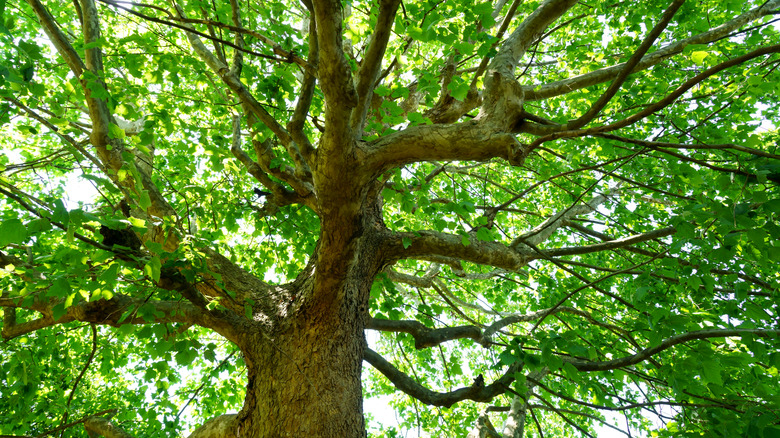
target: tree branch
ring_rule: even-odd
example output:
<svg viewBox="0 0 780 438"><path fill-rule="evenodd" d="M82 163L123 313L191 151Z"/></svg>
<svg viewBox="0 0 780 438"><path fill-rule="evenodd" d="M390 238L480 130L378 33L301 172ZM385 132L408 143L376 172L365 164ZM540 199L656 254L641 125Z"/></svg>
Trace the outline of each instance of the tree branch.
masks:
<svg viewBox="0 0 780 438"><path fill-rule="evenodd" d="M611 193L595 195L592 200L585 204L579 204L572 205L560 211L533 229L519 236L513 240L510 246L515 247L522 244L538 245L546 240L558 229L573 217L590 213L596 210L598 206L604 203L608 198ZM608 192L618 191L616 190L610 190Z"/></svg>
<svg viewBox="0 0 780 438"><path fill-rule="evenodd" d="M393 260L413 258L426 258L432 256L444 256L470 262L492 266L514 272L518 271L524 267L532 260L539 257L536 253L525 248L512 249L501 243L481 241L474 237L467 237L427 230L412 232L402 232L394 233L385 241L387 260ZM464 246L463 239L468 239L469 244ZM404 241L409 245L404 248Z"/></svg>
<svg viewBox="0 0 780 438"><path fill-rule="evenodd" d="M2 99L11 103L42 124L73 148L86 157L93 164L104 173L107 173L102 163L88 151L84 148L82 144L78 142L68 134L60 132L59 128L24 104L20 101L12 97L0 96Z"/></svg>
<svg viewBox="0 0 780 438"><path fill-rule="evenodd" d="M304 158L310 162L313 158L314 148L309 139L304 132L305 119L308 115L316 88L316 76L313 72L305 71L303 76L303 80L294 112L292 117L286 126L292 137L300 146ZM313 12L310 10L311 17L309 21L308 39L309 47L309 53L308 62L316 67L319 63L319 50L316 32L316 22L313 16Z"/></svg>
<svg viewBox="0 0 780 438"><path fill-rule="evenodd" d="M633 355L613 360L596 362L575 360L566 358L561 358L566 362L571 364L580 371L605 371L630 366L649 359L658 353L679 344L695 340L712 338L739 337L750 335L767 338L780 336L780 330L772 329L710 329L684 333L667 338L655 347L647 348Z"/></svg>
<svg viewBox="0 0 780 438"><path fill-rule="evenodd" d="M743 55L721 63L706 70L690 79L681 85L671 93L656 103L649 105L643 110L626 118L610 124L586 129L560 131L538 138L528 146L531 150L548 141L563 138L581 137L587 135L599 134L616 130L633 124L659 111L674 102L687 91L712 76L726 69L746 62L760 56L780 52L780 44L760 48ZM556 127L552 130L564 129Z"/></svg>
<svg viewBox="0 0 780 438"><path fill-rule="evenodd" d="M196 429L188 438L219 438L235 436L235 421L237 417L237 414L225 414L212 418Z"/></svg>
<svg viewBox="0 0 780 438"><path fill-rule="evenodd" d="M686 144L640 140L609 134L598 134L595 136L654 149L664 148L675 149L706 150L734 150L747 153L752 155L779 160L780 160L780 155L774 154L754 148L743 146L731 143L723 144Z"/></svg>
<svg viewBox="0 0 780 438"><path fill-rule="evenodd" d="M416 349L433 347L449 341L460 339L472 339L486 348L491 344L493 335L508 326L516 323L537 321L551 315L559 313L567 313L580 316L592 324L605 328L616 333L637 348L637 343L626 330L620 327L597 320L590 313L572 307L558 306L524 314L513 314L496 321L482 330L481 328L475 325L451 327L436 329L427 327L415 320L390 320L374 318L369 319L366 328L379 331L408 333L414 338Z"/></svg>
<svg viewBox="0 0 780 438"><path fill-rule="evenodd" d="M525 0L514 0L502 22L500 27L495 36L497 40L491 47L492 49L496 47L514 18L518 8ZM470 88L475 88L478 80L484 73L491 59L490 55L485 55L477 68L470 84ZM492 14L493 18L497 18L502 6L508 0L500 0L496 5Z"/></svg>
<svg viewBox="0 0 780 438"><path fill-rule="evenodd" d="M189 26L168 21L140 13L124 6L118 2L109 0L98 0L104 3L115 7L144 20L157 23L191 32L198 36L230 47L238 51L262 58L278 62L295 63L304 70L316 74L314 67L293 53L284 49L268 37L255 31L241 27L240 24L230 25L218 21L202 19L192 19L184 17L173 17L168 11L150 5L127 2L135 6L143 6L163 10L173 20L188 24L192 23L224 28L237 33L237 40L241 34L249 35L271 47L277 57L268 55L244 48L243 44L233 43L198 31Z"/></svg>
<svg viewBox="0 0 780 438"><path fill-rule="evenodd" d="M189 303L180 301L150 301L117 294L109 300L103 299L89 302L81 301L67 308L62 316L55 320L53 314L53 309L56 305L64 303L64 299L45 299L39 291L32 295L32 303L28 303L30 295L26 297L0 297L0 307L9 308L22 308L36 311L42 314L41 318L10 326L3 325L2 338L9 339L43 328L75 321L79 321L116 327L126 324L147 324L151 322L161 323L166 322L194 323L203 327L211 328L234 342L236 338L231 318L227 312L216 310L202 310ZM142 316L138 316L138 311L142 306L146 306Z"/></svg>
<svg viewBox="0 0 780 438"><path fill-rule="evenodd" d="M427 327L415 320L388 320L384 319L370 318L366 326L367 329L390 332L401 332L411 334L415 341L415 349L420 349L432 347L451 340L467 338L472 339L478 342L482 341L482 330L475 326L468 326L450 327L438 329L432 329Z"/></svg>
<svg viewBox="0 0 780 438"><path fill-rule="evenodd" d="M97 350L97 330L94 323L89 325L92 333L92 346L88 357L81 371L74 381L73 386L72 386L66 403L65 410L61 423L61 426L65 424L68 418L70 405L75 395L78 386L81 380L91 365Z"/></svg>
<svg viewBox="0 0 780 438"><path fill-rule="evenodd" d="M71 71L77 78L81 77L86 67L83 61L79 56L67 38L43 4L38 0L26 0L33 10L49 39L55 47L57 51L69 67Z"/></svg>
<svg viewBox="0 0 780 438"><path fill-rule="evenodd" d="M105 146L109 144L108 129L112 119L104 101L93 97L93 90L89 87L106 87L101 77L103 73L101 56L98 47L86 51L88 64L84 63L59 27L56 22L39 0L27 0L34 11L47 35L54 45L60 55L68 65L73 73L79 80L85 93L93 128L90 135L92 143L98 150L98 154L105 166L116 172L122 165L121 152L121 147L109 151ZM83 11L89 14L84 20L84 30L85 44L95 41L99 36L99 24L97 20L97 12L93 4L84 1ZM89 71L93 77L89 78L84 75L84 71Z"/></svg>
<svg viewBox="0 0 780 438"><path fill-rule="evenodd" d="M527 155L526 146L518 142L513 134L498 132L489 126L473 121L449 125L427 125L413 126L385 136L365 145L367 155L364 162L368 171L378 175L391 168L416 162L460 160L467 161L483 161L493 158L501 158L516 166L522 165Z"/></svg>
<svg viewBox="0 0 780 438"><path fill-rule="evenodd" d="M247 172L273 194L273 202L277 207L297 203L305 204L316 210L316 206L311 195L313 191L311 184L300 179L295 175L283 168L271 169L271 162L275 158L270 144L261 142L257 139L252 139L259 162L255 162L241 147L240 118L237 114L233 119L233 132L231 150L232 155L243 165ZM293 187L296 191L290 191L283 185L270 178L269 173ZM253 120L254 116L250 114L249 121Z"/></svg>
<svg viewBox="0 0 780 438"><path fill-rule="evenodd" d="M93 416L89 418L84 422L84 426L88 433L93 434L91 433L97 434L106 438L134 438L134 437L105 418Z"/></svg>
<svg viewBox="0 0 780 438"><path fill-rule="evenodd" d="M268 113L249 91L239 78L204 45L190 25L183 25L186 29L185 34L195 54L218 76L249 110L278 137L282 144L286 145L292 142L292 139L288 132L278 123L272 115ZM184 19L184 12L177 7L179 15Z"/></svg>
<svg viewBox="0 0 780 438"><path fill-rule="evenodd" d="M354 136L359 139L362 135L362 131L374 92L375 87L394 22L395 16L402 0L381 0L379 7L379 12L374 32L371 37L370 43L363 58L361 66L356 79L357 105L351 113L350 127Z"/></svg>
<svg viewBox="0 0 780 438"><path fill-rule="evenodd" d="M234 51L230 69L230 73L240 78L243 65L243 49L245 45L242 32L236 32L235 39L235 44L237 48ZM240 8L237 0L230 0L231 10L231 19L236 27L241 28L241 23Z"/></svg>
<svg viewBox="0 0 780 438"><path fill-rule="evenodd" d="M121 153L123 148L109 151L107 145L116 146L111 143L120 143L111 139L109 135L109 125L115 122L104 99L93 97L98 87L107 92L102 59L102 51L99 45L96 45L100 39L100 25L97 8L93 0L81 0L82 12L84 18L82 26L85 46L92 44L96 46L85 49L85 60L86 68L95 76L87 78L81 78L85 93L91 121L93 125L91 135L92 144L96 147L104 163L114 171L118 170L122 165Z"/></svg>
<svg viewBox="0 0 780 438"><path fill-rule="evenodd" d="M338 141L348 130L348 124L351 109L357 105L358 99L357 93L354 87L351 70L343 51L342 12L342 4L337 0L312 0L313 5L320 58L320 62L318 66L320 85L328 105L325 117L325 134L323 140L324 145L340 149L344 147L343 141Z"/></svg>
<svg viewBox="0 0 780 438"><path fill-rule="evenodd" d="M628 61L624 65L608 88L590 108L580 117L566 124L565 129L578 129L594 119L615 95L619 90L627 78L652 46L661 33L667 26L679 8L681 7L685 0L675 0L664 13L661 19L649 33Z"/></svg>
<svg viewBox="0 0 780 438"><path fill-rule="evenodd" d="M516 28L501 46L488 67L488 71L485 77L482 104L479 117L488 120L500 131L508 131L516 124L523 109L524 96L522 87L518 84L514 76L514 72L520 60L537 37L551 24L576 4L577 0L546 0Z"/></svg>
<svg viewBox="0 0 780 438"><path fill-rule="evenodd" d="M364 352L364 360L388 378L396 388L425 404L433 406L449 407L458 402L465 400L471 400L481 402L489 402L495 397L506 392L506 388L515 380L514 376L521 366L517 363L509 367L504 375L490 385L484 386L477 384L445 393L434 392L418 383L407 375L396 368L373 350L366 348Z"/></svg>
<svg viewBox="0 0 780 438"><path fill-rule="evenodd" d="M713 42L727 35L731 32L754 20L770 14L780 6L780 0L771 0L754 9L711 30L671 44L644 57L631 72L637 72L658 64L675 55L682 52L685 47L695 44L705 44ZM562 95L580 89L608 81L616 76L624 68L625 62L617 65L563 80L543 85L523 86L525 101L539 100Z"/></svg>
<svg viewBox="0 0 780 438"><path fill-rule="evenodd" d="M667 227L652 231L596 244L582 246L543 250L545 254L550 257L555 257L584 254L614 249L627 247L634 244L656 239L674 234L677 231L675 227Z"/></svg>

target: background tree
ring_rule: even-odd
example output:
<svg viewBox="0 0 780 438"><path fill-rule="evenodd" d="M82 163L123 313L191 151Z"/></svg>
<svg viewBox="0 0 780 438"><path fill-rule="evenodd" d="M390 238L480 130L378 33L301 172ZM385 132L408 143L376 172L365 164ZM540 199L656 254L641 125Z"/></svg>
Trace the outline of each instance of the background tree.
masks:
<svg viewBox="0 0 780 438"><path fill-rule="evenodd" d="M780 175L777 144L780 1L640 2L388 0L344 3L335 0L154 2L2 0L0 88L2 130L0 251L2 295L0 434L19 436L176 436L213 417L191 437L365 437L362 396L391 395L402 425L437 436L592 436L607 425L629 435L654 429L658 436L778 436L780 432L778 290ZM368 423L372 436L396 436L398 432Z"/></svg>

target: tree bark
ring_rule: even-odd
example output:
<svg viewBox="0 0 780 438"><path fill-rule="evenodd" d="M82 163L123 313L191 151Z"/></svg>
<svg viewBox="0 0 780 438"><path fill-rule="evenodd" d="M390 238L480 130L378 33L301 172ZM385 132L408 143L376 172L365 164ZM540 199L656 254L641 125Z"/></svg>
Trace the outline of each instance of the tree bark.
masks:
<svg viewBox="0 0 780 438"><path fill-rule="evenodd" d="M307 316L285 332L274 336L261 333L254 335L244 349L248 373L248 387L244 406L235 421L235 435L242 437L366 437L362 412L361 363L365 341L362 332L363 323L356 318L335 318L320 314Z"/></svg>
<svg viewBox="0 0 780 438"><path fill-rule="evenodd" d="M344 290L333 294L348 297L326 308L311 304L317 301L305 299L314 294L314 281L310 277L293 295L294 299L308 301L301 303L289 303L292 312L288 318L274 326L255 319L258 323L247 329L237 343L244 355L248 378L244 405L238 415L224 415L210 420L191 434L189 438L268 437L335 437L362 438L366 436L362 407L361 368L365 343L366 307L371 284L362 279L344 282Z"/></svg>
<svg viewBox="0 0 780 438"><path fill-rule="evenodd" d="M308 278L297 282L298 287L293 293L289 316L274 326L258 324L258 328L239 341L239 346L243 351L248 373L247 393L243 408L234 421L232 430L236 437L297 437L301 436L362 438L366 436L362 407L361 367L366 343L364 333L368 318L367 311L372 280L379 268L376 257L380 234L366 229L365 221L359 228L367 231L350 246L355 250L344 271L345 275L338 280L317 281L317 276L329 276L318 264ZM335 283L336 290L319 290L323 287L333 288ZM329 301L321 297L332 297Z"/></svg>

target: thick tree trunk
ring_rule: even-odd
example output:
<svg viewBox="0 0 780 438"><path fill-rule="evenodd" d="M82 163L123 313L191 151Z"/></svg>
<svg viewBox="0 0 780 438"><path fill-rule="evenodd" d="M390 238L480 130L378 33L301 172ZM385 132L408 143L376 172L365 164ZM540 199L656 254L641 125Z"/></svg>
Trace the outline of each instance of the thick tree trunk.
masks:
<svg viewBox="0 0 780 438"><path fill-rule="evenodd" d="M269 317L261 312L255 315L254 322L236 329L242 333L235 340L244 355L248 376L244 407L235 417L223 416L204 426L202 434L194 433L192 438L264 437L322 437L365 438L366 432L362 408L361 367L366 344L364 335L372 281L380 267L379 251L383 228L378 197L374 197L370 205L348 220L341 221L338 226L324 222L320 243L310 265L291 286L289 302L279 302L276 314ZM349 237L334 241L327 229L345 229Z"/></svg>
<svg viewBox="0 0 780 438"><path fill-rule="evenodd" d="M362 280L342 283L345 290L335 295L348 298L318 307L303 307L285 323L285 328L277 333L257 332L248 336L241 346L247 366L248 384L244 407L235 420L236 435L240 437L332 437L361 438L366 436L362 407L361 367L364 348L365 310L369 293L370 282Z"/></svg>
<svg viewBox="0 0 780 438"><path fill-rule="evenodd" d="M365 428L362 412L361 365L364 342L362 333L353 320L350 324L334 325L332 320L324 324L314 321L304 321L299 327L272 339L259 336L246 354L248 374L248 389L244 407L237 417L237 436L244 437L365 437Z"/></svg>

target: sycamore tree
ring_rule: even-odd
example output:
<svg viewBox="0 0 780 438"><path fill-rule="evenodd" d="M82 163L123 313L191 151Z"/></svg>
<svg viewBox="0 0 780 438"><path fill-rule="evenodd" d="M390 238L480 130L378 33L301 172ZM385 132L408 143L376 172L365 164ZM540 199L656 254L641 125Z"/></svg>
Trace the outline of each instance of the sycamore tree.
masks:
<svg viewBox="0 0 780 438"><path fill-rule="evenodd" d="M780 437L780 274L780 155L777 123L780 119L780 0L681 1L482 1L197 0L132 2L115 0L2 0L0 35L0 276L3 338L0 348L0 436L394 437L406 429L423 436L515 437L594 436L610 428L627 435ZM400 428L382 426L362 411L364 397L379 397L395 409Z"/></svg>

